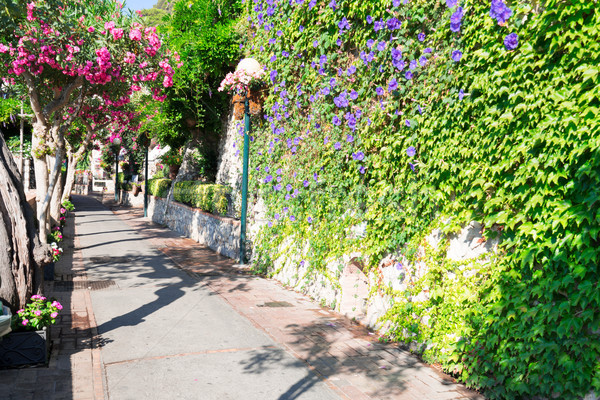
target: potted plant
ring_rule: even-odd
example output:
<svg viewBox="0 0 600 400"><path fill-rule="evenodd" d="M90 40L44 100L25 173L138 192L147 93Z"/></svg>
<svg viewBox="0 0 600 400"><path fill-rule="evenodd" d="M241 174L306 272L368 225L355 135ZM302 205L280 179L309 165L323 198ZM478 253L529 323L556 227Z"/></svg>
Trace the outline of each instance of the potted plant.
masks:
<svg viewBox="0 0 600 400"><path fill-rule="evenodd" d="M48 361L49 339L50 339L49 330L50 326L55 323L59 312L64 307L57 301L48 299L41 295L33 295L30 302L26 305L24 309L18 310L16 315L12 316L12 331L4 336L0 340L0 367L9 367L30 364L45 363Z"/></svg>
<svg viewBox="0 0 600 400"><path fill-rule="evenodd" d="M244 102L247 95L249 103L250 113L253 115L259 115L262 111L262 105L266 97L263 90L264 86L264 81L265 71L255 61L251 68L238 68L234 73L228 73L221 83L218 91L226 91L233 94L234 116L235 120L240 120L244 118L245 110Z"/></svg>
<svg viewBox="0 0 600 400"><path fill-rule="evenodd" d="M54 281L54 276L55 264L60 258L62 254L63 250L59 245L63 238L61 230L61 226L56 226L47 236L48 243L52 244L51 245L52 257L52 262L44 266L44 281Z"/></svg>
<svg viewBox="0 0 600 400"><path fill-rule="evenodd" d="M169 166L169 178L173 180L176 178L177 174L182 163L183 159L182 149L174 149L172 148L162 155L161 160L163 164Z"/></svg>
<svg viewBox="0 0 600 400"><path fill-rule="evenodd" d="M141 192L141 185L138 183L133 183L132 186L133 195L136 196Z"/></svg>

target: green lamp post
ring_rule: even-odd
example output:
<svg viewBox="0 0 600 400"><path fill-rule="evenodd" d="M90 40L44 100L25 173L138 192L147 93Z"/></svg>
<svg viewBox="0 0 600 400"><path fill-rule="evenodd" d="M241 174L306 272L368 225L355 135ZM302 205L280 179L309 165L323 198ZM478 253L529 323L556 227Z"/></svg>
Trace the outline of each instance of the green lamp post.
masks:
<svg viewBox="0 0 600 400"><path fill-rule="evenodd" d="M244 93L244 108L245 112L244 119L244 137L243 158L242 181L242 190L240 238L240 245L239 264L245 264L246 240L247 210L248 175L249 153L249 135L251 130L250 121L250 115L248 94L248 89L246 89ZM260 63L252 58L245 58L240 61L235 71L244 71L249 74L257 72L261 69Z"/></svg>
<svg viewBox="0 0 600 400"><path fill-rule="evenodd" d="M115 188L114 193L115 191L115 202L117 202L118 204L119 198L119 190L118 186L119 182L118 175L118 160L120 151L121 139L119 138L114 138L112 143L114 147L115 159Z"/></svg>

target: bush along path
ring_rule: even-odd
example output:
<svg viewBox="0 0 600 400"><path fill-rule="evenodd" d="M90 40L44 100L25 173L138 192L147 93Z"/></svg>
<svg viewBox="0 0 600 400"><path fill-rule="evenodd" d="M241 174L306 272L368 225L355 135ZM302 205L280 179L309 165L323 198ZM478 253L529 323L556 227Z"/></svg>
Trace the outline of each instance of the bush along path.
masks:
<svg viewBox="0 0 600 400"><path fill-rule="evenodd" d="M247 55L255 57L266 67L266 115L253 121L250 176L253 193L265 202L269 220L255 240L254 267L272 275L291 265L298 271L298 283L324 280L339 288L338 276L331 264L349 254L357 259L374 282L382 282L382 267L395 266L401 285L372 285L371 296L383 294L392 303L380 321L392 339L413 344L428 362L434 362L492 398L581 398L592 391L600 392L598 266L600 262L598 197L600 170L598 126L600 39L598 1L408 0L362 1L327 0L293 1L259 0L245 3L248 33L244 48ZM472 220L481 224L482 241L494 239L500 243L496 253L474 260L452 261L445 255L450 239ZM440 233L437 249L424 240L433 231Z"/></svg>

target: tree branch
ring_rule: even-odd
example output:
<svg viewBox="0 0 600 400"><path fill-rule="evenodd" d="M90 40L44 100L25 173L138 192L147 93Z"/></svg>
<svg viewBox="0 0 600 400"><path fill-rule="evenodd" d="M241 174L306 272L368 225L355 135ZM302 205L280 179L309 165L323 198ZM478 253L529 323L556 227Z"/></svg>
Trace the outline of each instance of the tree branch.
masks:
<svg viewBox="0 0 600 400"><path fill-rule="evenodd" d="M70 96L74 90L83 85L83 76L79 76L65 88L61 91L60 95L46 105L43 110L44 115L47 116L51 115L54 112L63 107L68 103Z"/></svg>

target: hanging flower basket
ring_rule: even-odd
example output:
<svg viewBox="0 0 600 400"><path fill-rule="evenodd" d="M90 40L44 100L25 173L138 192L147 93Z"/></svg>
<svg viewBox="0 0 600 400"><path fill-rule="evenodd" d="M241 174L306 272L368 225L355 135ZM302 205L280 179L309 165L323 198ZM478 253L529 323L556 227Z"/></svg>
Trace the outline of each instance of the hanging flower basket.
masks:
<svg viewBox="0 0 600 400"><path fill-rule="evenodd" d="M218 89L220 91L226 91L234 94L233 98L234 116L235 120L243 120L245 111L244 107L245 95L248 94L249 106L250 115L260 115L262 111L262 105L264 102L266 95L264 88L264 83L263 78L265 74L263 69L249 72L243 69L239 69L232 73L228 73Z"/></svg>
<svg viewBox="0 0 600 400"><path fill-rule="evenodd" d="M262 106L264 103L267 94L265 89L261 88L249 89L249 108L250 114L255 116L262 114ZM234 118L237 120L243 120L245 111L244 108L245 108L244 103L245 99L243 95L239 94L234 94L232 102L234 107Z"/></svg>

